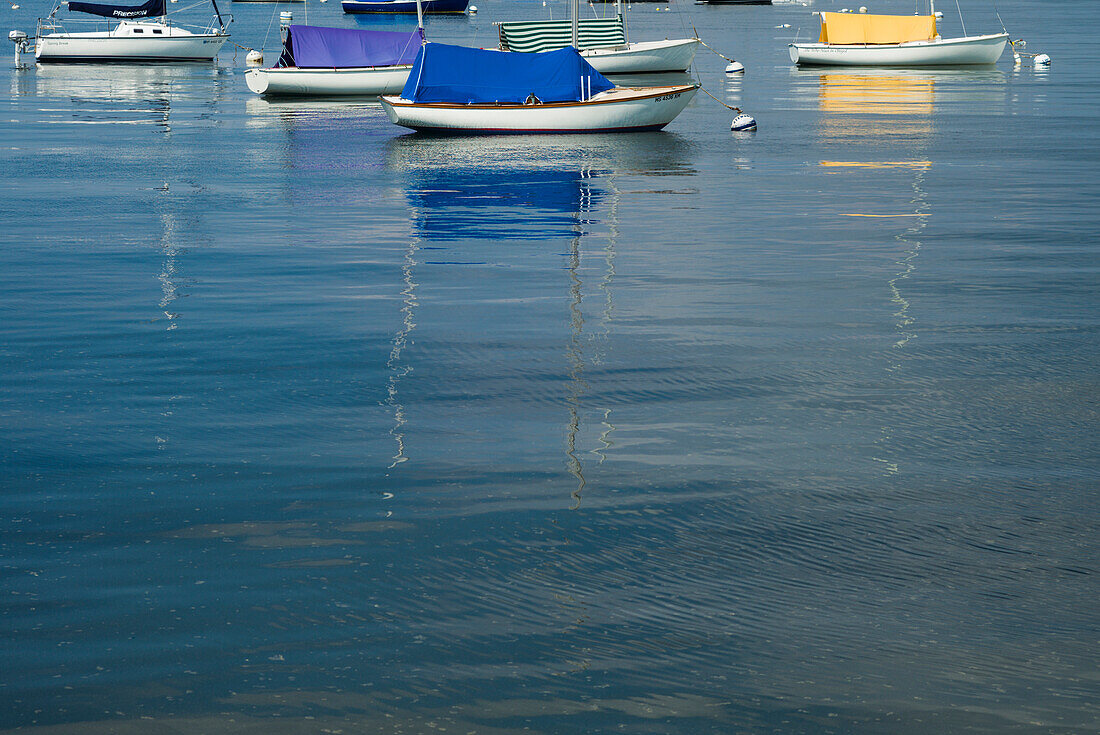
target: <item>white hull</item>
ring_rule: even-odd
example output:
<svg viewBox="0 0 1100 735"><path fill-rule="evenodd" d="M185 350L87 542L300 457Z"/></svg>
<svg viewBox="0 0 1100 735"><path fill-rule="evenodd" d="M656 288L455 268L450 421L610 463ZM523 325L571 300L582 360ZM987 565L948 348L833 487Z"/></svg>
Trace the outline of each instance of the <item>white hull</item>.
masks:
<svg viewBox="0 0 1100 735"><path fill-rule="evenodd" d="M688 104L698 88L694 84L639 88L615 88L598 94L583 102L568 102L531 105L470 105L446 103L416 103L397 97L381 97L381 103L390 120L399 125L426 132L466 133L470 134L600 132L660 129L673 120Z"/></svg>
<svg viewBox="0 0 1100 735"><path fill-rule="evenodd" d="M685 71L689 69L693 61L699 43L699 39L678 39L649 42L631 43L625 48L599 48L582 51L581 56L601 74L646 73Z"/></svg>
<svg viewBox="0 0 1100 735"><path fill-rule="evenodd" d="M214 58L229 36L222 33L193 33L176 26L157 23L123 21L109 31L69 33L52 33L36 38L35 59L40 62L57 61L208 61Z"/></svg>
<svg viewBox="0 0 1100 735"><path fill-rule="evenodd" d="M920 66L994 64L1001 55L1008 40L1008 33L895 44L867 45L849 45L818 43L790 44L788 48L792 62L802 65L865 66Z"/></svg>
<svg viewBox="0 0 1100 735"><path fill-rule="evenodd" d="M403 89L412 65L340 69L314 69L280 68L251 69L246 72L246 82L250 90L260 95L305 95L326 96L377 95L398 93Z"/></svg>

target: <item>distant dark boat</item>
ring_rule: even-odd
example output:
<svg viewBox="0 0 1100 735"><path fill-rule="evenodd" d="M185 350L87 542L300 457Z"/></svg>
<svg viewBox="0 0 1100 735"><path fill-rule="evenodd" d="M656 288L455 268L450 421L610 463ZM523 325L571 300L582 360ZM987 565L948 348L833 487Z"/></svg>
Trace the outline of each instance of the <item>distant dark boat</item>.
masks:
<svg viewBox="0 0 1100 735"><path fill-rule="evenodd" d="M389 13L414 14L418 12L415 0L344 0L341 4L345 13L357 14L370 13ZM422 0L421 4L423 13L465 13L469 0Z"/></svg>
<svg viewBox="0 0 1100 735"><path fill-rule="evenodd" d="M773 0L695 0L695 4L726 5L771 5Z"/></svg>

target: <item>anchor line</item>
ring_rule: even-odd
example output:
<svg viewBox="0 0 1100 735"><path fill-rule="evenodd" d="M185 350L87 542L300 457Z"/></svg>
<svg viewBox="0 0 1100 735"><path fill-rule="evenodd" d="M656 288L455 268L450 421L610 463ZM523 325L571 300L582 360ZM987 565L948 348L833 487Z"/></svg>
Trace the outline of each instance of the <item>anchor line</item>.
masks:
<svg viewBox="0 0 1100 735"><path fill-rule="evenodd" d="M717 102L722 105L728 109L740 113L744 112L740 108L733 106L727 104L716 97L707 90L701 85L699 85L699 89L709 96Z"/></svg>
<svg viewBox="0 0 1100 735"><path fill-rule="evenodd" d="M695 37L699 42L702 45L720 57L731 63L735 62L735 60L724 55L720 53L710 46L704 41L700 38L697 30L693 24L692 29L695 35Z"/></svg>

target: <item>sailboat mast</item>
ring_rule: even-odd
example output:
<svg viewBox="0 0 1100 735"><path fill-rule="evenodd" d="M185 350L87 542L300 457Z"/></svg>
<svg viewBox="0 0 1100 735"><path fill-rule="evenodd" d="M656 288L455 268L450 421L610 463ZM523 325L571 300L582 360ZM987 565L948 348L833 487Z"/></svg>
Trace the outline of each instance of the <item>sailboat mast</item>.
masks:
<svg viewBox="0 0 1100 735"><path fill-rule="evenodd" d="M571 24L572 44L579 52L578 35L579 0L572 0L572 26Z"/></svg>
<svg viewBox="0 0 1100 735"><path fill-rule="evenodd" d="M213 8L219 24L219 28L224 32L225 25L215 0L211 0Z"/></svg>
<svg viewBox="0 0 1100 735"><path fill-rule="evenodd" d="M416 0L416 4L418 24L418 28L423 32L424 27L423 22L423 13L422 9L421 0Z"/></svg>

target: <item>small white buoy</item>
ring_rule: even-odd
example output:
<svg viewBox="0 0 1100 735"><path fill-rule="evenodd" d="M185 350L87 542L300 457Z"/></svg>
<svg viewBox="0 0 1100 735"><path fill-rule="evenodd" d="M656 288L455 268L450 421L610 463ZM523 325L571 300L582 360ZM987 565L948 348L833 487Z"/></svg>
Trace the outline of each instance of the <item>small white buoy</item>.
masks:
<svg viewBox="0 0 1100 735"><path fill-rule="evenodd" d="M1034 57L1033 62L1035 66L1045 66L1050 65L1051 59L1048 54L1042 53L1044 54L1039 54Z"/></svg>
<svg viewBox="0 0 1100 735"><path fill-rule="evenodd" d="M286 26L291 24L293 17L292 13L289 11L281 11L280 14L280 26Z"/></svg>
<svg viewBox="0 0 1100 735"><path fill-rule="evenodd" d="M741 73L745 71L745 68L743 64L737 61L733 61L724 69L727 74Z"/></svg>
<svg viewBox="0 0 1100 735"><path fill-rule="evenodd" d="M479 11L478 10L477 6L473 5L470 5L468 11L470 15L475 14Z"/></svg>
<svg viewBox="0 0 1100 735"><path fill-rule="evenodd" d="M742 113L733 119L731 126L731 131L747 131L756 130L757 124L754 118L746 114Z"/></svg>
<svg viewBox="0 0 1100 735"><path fill-rule="evenodd" d="M17 10L21 7L17 4L13 4L11 7L12 10Z"/></svg>
<svg viewBox="0 0 1100 735"><path fill-rule="evenodd" d="M261 64L263 61L263 55L260 51L252 49L253 50L249 50L246 56L246 62L250 64Z"/></svg>
<svg viewBox="0 0 1100 735"><path fill-rule="evenodd" d="M866 6L861 6L859 9L859 13L864 14L868 12L868 10Z"/></svg>
<svg viewBox="0 0 1100 735"><path fill-rule="evenodd" d="M1019 53L1015 53L1013 55L1014 63L1017 67L1018 66L1022 64L1022 58Z"/></svg>

